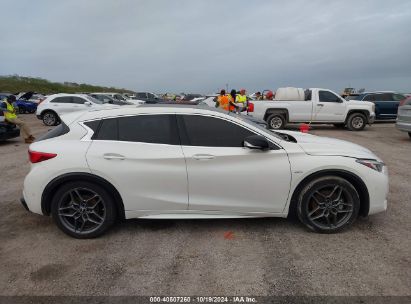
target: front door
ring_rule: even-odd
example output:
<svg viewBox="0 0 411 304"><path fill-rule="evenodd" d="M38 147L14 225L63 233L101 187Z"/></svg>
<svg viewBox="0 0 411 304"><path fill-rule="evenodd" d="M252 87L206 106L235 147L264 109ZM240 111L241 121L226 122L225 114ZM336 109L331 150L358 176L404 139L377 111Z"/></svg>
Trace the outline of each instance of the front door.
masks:
<svg viewBox="0 0 411 304"><path fill-rule="evenodd" d="M180 135L187 166L189 198L189 210L196 211L218 211L228 214L262 212L280 213L284 209L288 196L291 178L289 161L286 152L279 147L268 151L252 150L242 147L242 143L245 138L256 133L236 123L218 117L198 115L178 115L179 129L183 131Z"/></svg>
<svg viewBox="0 0 411 304"><path fill-rule="evenodd" d="M171 212L181 210L187 211L188 205L187 180L186 166L178 136L175 115L141 115L116 118L102 120L97 134L93 137L93 141L87 153L87 161L93 173L104 178L113 184L120 194L123 200L125 211L138 211L148 215Z"/></svg>
<svg viewBox="0 0 411 304"><path fill-rule="evenodd" d="M316 105L314 105L313 114L313 121L324 122L343 122L345 119L345 114L346 104L344 100L330 91L320 90L318 93L318 101Z"/></svg>

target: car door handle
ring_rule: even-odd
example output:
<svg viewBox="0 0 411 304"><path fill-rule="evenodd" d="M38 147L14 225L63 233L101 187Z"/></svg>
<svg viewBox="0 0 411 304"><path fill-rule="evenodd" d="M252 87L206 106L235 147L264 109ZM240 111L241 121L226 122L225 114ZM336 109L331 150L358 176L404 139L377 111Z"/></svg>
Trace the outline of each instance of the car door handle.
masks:
<svg viewBox="0 0 411 304"><path fill-rule="evenodd" d="M215 158L215 156L210 154L195 154L194 156L193 154L193 159L198 160L210 160Z"/></svg>
<svg viewBox="0 0 411 304"><path fill-rule="evenodd" d="M104 159L111 160L115 159L119 160L123 160L126 158L122 155L113 153L107 153L103 155Z"/></svg>
<svg viewBox="0 0 411 304"><path fill-rule="evenodd" d="M322 104L317 104L317 106L321 107L325 106Z"/></svg>

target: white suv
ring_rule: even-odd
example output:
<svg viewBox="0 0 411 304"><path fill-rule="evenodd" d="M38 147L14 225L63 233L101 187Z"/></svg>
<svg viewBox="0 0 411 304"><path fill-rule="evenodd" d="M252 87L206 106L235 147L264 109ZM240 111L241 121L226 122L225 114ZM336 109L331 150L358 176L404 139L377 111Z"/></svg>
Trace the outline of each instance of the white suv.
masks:
<svg viewBox="0 0 411 304"><path fill-rule="evenodd" d="M38 105L36 114L38 119L42 120L46 126L52 126L57 125L60 121L60 115L71 112L88 110L91 108L100 108L104 103L85 94L67 94L61 93L59 94L54 94L49 96Z"/></svg>
<svg viewBox="0 0 411 304"><path fill-rule="evenodd" d="M296 213L304 225L312 230L327 233L337 232L351 225L360 214L364 216L387 210L388 178L386 168L380 159L367 149L349 142L290 131L280 133L272 132L253 123L245 117L210 109L175 105L163 106L120 107L116 109L67 114L62 117L63 123L48 133L30 146L31 170L25 179L22 203L29 210L39 214L52 215L56 223L65 233L78 238L89 238L101 235L117 220L126 218L175 219L186 219L260 217L286 217L291 213Z"/></svg>

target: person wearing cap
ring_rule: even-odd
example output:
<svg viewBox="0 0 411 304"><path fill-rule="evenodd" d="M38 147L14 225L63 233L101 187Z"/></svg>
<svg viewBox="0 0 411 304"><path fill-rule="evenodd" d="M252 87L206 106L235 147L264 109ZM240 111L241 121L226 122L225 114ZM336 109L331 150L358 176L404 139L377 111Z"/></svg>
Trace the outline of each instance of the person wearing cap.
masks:
<svg viewBox="0 0 411 304"><path fill-rule="evenodd" d="M258 91L258 92L255 93L255 100L262 100L263 98L261 94L262 93Z"/></svg>
<svg viewBox="0 0 411 304"><path fill-rule="evenodd" d="M237 94L235 102L235 104L238 108L237 109L237 113L238 113L246 109L247 107L247 100L246 91L245 89L241 89L239 94Z"/></svg>
<svg viewBox="0 0 411 304"><path fill-rule="evenodd" d="M5 120L10 123L17 125L20 129L22 137L24 138L25 143L32 144L35 139L31 132L29 128L24 121L18 118L16 112L15 107L14 109L13 104L16 100L16 98L14 95L10 95L5 99L3 100L3 104L1 105L1 109L4 113Z"/></svg>
<svg viewBox="0 0 411 304"><path fill-rule="evenodd" d="M265 98L267 100L273 100L274 96L273 92L270 90L266 93Z"/></svg>

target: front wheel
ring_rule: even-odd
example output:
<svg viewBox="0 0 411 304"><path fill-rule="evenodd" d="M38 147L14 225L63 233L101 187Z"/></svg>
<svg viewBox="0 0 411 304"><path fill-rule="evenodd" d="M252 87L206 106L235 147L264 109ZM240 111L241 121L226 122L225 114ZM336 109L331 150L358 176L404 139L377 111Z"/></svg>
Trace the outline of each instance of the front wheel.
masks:
<svg viewBox="0 0 411 304"><path fill-rule="evenodd" d="M285 124L285 120L284 115L280 114L272 114L267 118L267 122L268 128L273 129L280 129L284 128Z"/></svg>
<svg viewBox="0 0 411 304"><path fill-rule="evenodd" d="M347 121L347 126L349 130L354 131L360 131L364 129L366 125L366 118L364 114L360 113L354 113L350 115Z"/></svg>
<svg viewBox="0 0 411 304"><path fill-rule="evenodd" d="M352 225L358 216L360 205L360 199L358 193L353 185L343 178L336 176L326 176L315 179L306 185L299 196L297 207L297 213L300 220L305 226L314 231L322 233L333 233L338 232Z"/></svg>
<svg viewBox="0 0 411 304"><path fill-rule="evenodd" d="M116 211L113 199L105 189L93 183L87 182L69 182L58 189L53 199L51 211L53 218L60 229L67 234L73 237L82 239L98 237L108 230L114 224L116 217Z"/></svg>
<svg viewBox="0 0 411 304"><path fill-rule="evenodd" d="M45 113L42 116L43 123L47 126L54 126L58 124L58 115L53 112L49 111Z"/></svg>

